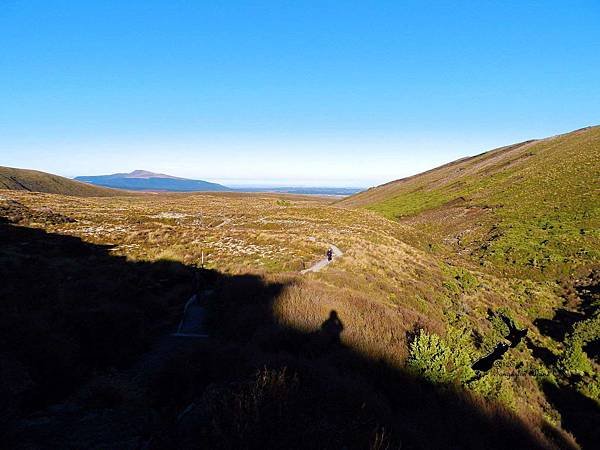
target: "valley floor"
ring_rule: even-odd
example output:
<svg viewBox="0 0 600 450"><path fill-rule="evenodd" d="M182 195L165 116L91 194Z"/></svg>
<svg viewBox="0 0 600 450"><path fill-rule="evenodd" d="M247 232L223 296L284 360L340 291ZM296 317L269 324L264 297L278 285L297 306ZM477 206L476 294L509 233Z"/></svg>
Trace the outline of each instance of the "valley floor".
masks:
<svg viewBox="0 0 600 450"><path fill-rule="evenodd" d="M471 257L416 226L391 221L373 212L340 207L323 198L253 194L152 194L129 197L85 198L0 190L0 268L10 282L0 287L3 336L9 336L0 352L7 368L1 374L8 405L0 420L10 426L9 441L24 448L174 448L400 448L579 448L592 448L600 439L598 348L592 329L598 314L600 271L576 279L551 279L504 271ZM202 300L208 341L168 336L177 330L186 300L198 292L212 292ZM333 242L344 252L329 265L311 272ZM11 338L15 324L21 331Z"/></svg>

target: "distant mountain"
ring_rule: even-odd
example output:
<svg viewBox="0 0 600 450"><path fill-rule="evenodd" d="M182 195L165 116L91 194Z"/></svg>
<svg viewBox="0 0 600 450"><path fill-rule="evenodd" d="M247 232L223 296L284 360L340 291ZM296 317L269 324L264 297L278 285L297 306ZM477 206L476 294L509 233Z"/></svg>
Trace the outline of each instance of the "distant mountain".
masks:
<svg viewBox="0 0 600 450"><path fill-rule="evenodd" d="M135 170L130 173L118 173L109 175L91 176L80 176L75 178L76 180L101 186L132 190L155 191L189 192L198 191L230 191L231 189L222 185L201 180L196 180L176 177L164 174L150 172L143 170Z"/></svg>
<svg viewBox="0 0 600 450"><path fill-rule="evenodd" d="M124 195L125 193L121 191L91 185L59 176L39 171L6 167L0 166L0 189L19 190L85 197L108 196Z"/></svg>

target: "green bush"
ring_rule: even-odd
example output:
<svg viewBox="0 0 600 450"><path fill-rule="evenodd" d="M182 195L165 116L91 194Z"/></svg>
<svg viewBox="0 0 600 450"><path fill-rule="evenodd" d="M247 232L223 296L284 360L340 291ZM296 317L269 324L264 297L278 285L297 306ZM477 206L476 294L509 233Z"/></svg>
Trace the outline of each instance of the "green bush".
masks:
<svg viewBox="0 0 600 450"><path fill-rule="evenodd" d="M516 408L516 400L510 383L506 378L495 374L487 373L480 378L468 384L470 388L488 400L498 401L512 409Z"/></svg>
<svg viewBox="0 0 600 450"><path fill-rule="evenodd" d="M594 316L581 322L579 322L574 325L572 334L575 339L581 340L583 344L596 340L600 339L600 310Z"/></svg>
<svg viewBox="0 0 600 450"><path fill-rule="evenodd" d="M581 380L576 383L576 387L579 392L588 397L594 400L600 404L600 377L596 374L595 378L590 378L585 380Z"/></svg>
<svg viewBox="0 0 600 450"><path fill-rule="evenodd" d="M505 338L509 336L511 330L522 329L523 327L519 323L513 316L512 312L507 308L503 307L493 311L488 311L488 319L491 323L493 328L501 337Z"/></svg>
<svg viewBox="0 0 600 450"><path fill-rule="evenodd" d="M589 360L583 349L583 342L579 339L569 338L565 344L565 349L562 356L557 363L558 369L564 376L579 375L583 375L592 373L593 369Z"/></svg>
<svg viewBox="0 0 600 450"><path fill-rule="evenodd" d="M465 336L462 332L452 329L448 334L447 338L443 339L435 334L429 334L422 329L410 345L410 354L407 362L409 370L416 375L423 377L433 383L465 383L474 377L475 373L471 367L472 363L471 356L468 350L469 345L465 340Z"/></svg>
<svg viewBox="0 0 600 450"><path fill-rule="evenodd" d="M506 322L502 319L501 315L494 314L489 317L492 327L501 337L505 338L510 334L510 330Z"/></svg>
<svg viewBox="0 0 600 450"><path fill-rule="evenodd" d="M594 370L591 363L583 349L586 344L595 340L600 339L600 314L598 314L574 325L573 330L567 337L563 354L557 363L557 367L560 373L565 376L593 374Z"/></svg>
<svg viewBox="0 0 600 450"><path fill-rule="evenodd" d="M456 295L464 293L469 294L476 291L480 284L478 279L470 272L464 268L448 266L443 266L442 270L451 278L443 283L443 285L450 293Z"/></svg>

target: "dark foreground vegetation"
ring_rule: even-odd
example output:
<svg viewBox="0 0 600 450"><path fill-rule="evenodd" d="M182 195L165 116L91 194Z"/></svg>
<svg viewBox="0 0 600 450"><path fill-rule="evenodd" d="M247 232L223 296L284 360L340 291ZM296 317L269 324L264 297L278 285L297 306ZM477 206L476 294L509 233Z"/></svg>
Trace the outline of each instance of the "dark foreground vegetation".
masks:
<svg viewBox="0 0 600 450"><path fill-rule="evenodd" d="M162 332L175 315L179 314L181 304L190 290L190 269L179 264L163 262L153 264L126 262L125 258L110 256L110 246L88 244L77 238L47 233L43 230L14 226L0 217L0 271L2 278L0 285L0 397L2 401L0 418L3 422L46 406L63 398L97 371L125 366L147 348L153 337ZM47 220L67 220L59 216L49 216Z"/></svg>
<svg viewBox="0 0 600 450"><path fill-rule="evenodd" d="M23 171L0 194L0 442L7 448L47 449L296 448L368 449L425 448L599 448L600 437L600 218L597 194L588 180L599 179L600 128L596 127L545 140L516 144L365 192L335 205L316 199L231 194L191 195L173 194L97 197L69 180L69 196L22 191L47 189L55 178ZM196 292L203 303L194 302L193 329L209 338L173 336L185 303ZM297 271L322 258L328 245L339 245L345 254L321 272L300 276ZM372 212L342 206L364 206Z"/></svg>
<svg viewBox="0 0 600 450"><path fill-rule="evenodd" d="M576 448L571 437L537 416L519 417L498 404L486 401L450 382L435 384L342 344L341 333L352 325L334 311L323 317L320 330L302 330L280 323L274 311L274 302L294 277L270 279L254 275L229 275L170 262L142 263L111 255L109 247L86 243L78 239L14 225L5 220L0 224L1 328L2 443L11 448L283 448ZM178 320L183 303L194 290L213 290L207 300L209 341L166 337ZM549 397L563 403L566 392L555 386ZM593 443L595 430L583 430L581 442ZM55 215L45 220L67 220Z"/></svg>

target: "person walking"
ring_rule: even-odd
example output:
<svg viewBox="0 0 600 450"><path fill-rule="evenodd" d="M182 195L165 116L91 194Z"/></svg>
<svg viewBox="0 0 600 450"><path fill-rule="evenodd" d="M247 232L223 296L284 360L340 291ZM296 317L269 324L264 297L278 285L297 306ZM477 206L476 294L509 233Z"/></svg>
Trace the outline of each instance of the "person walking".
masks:
<svg viewBox="0 0 600 450"><path fill-rule="evenodd" d="M328 261L332 261L333 257L333 249L331 248L330 247L327 251L327 257Z"/></svg>

